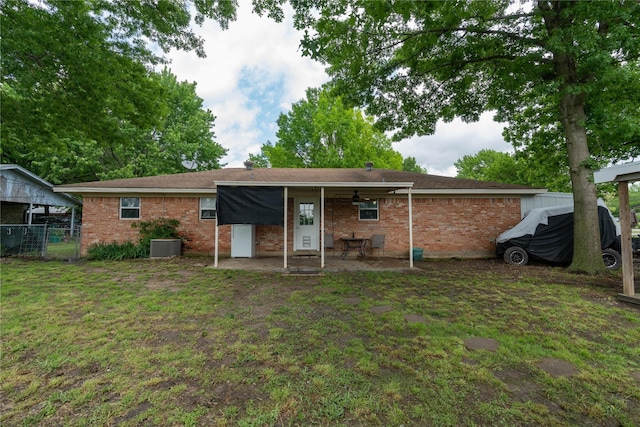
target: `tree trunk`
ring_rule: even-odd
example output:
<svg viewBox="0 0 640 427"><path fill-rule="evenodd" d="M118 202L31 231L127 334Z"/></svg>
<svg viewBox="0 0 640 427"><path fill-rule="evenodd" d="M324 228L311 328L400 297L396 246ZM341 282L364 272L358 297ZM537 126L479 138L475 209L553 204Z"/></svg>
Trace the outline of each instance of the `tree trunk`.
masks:
<svg viewBox="0 0 640 427"><path fill-rule="evenodd" d="M587 134L584 125L586 118L584 110L584 96L580 94L574 94L564 91L560 101L561 122L564 127L570 172L574 197L574 251L572 263L568 270L573 272L594 275L604 272L606 268L602 260L596 189L593 180L593 172L590 166L590 155L587 140Z"/></svg>
<svg viewBox="0 0 640 427"><path fill-rule="evenodd" d="M574 201L574 250L572 263L568 269L573 272L594 275L604 272L606 268L602 259L596 191L593 176L592 164L587 141L585 105L585 95L580 89L580 82L577 73L576 57L572 56L570 47L574 44L570 31L564 31L571 26L571 14L564 10L573 6L573 2L552 1L539 1L538 4L550 37L555 36L561 30L560 40L565 44L565 48L552 49L555 76L560 85L559 100L560 120L564 128Z"/></svg>

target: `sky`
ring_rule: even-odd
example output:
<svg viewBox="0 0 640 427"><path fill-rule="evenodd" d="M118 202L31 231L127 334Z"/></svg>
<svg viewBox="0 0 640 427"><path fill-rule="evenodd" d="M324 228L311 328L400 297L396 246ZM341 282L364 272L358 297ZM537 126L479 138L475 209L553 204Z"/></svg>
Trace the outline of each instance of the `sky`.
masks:
<svg viewBox="0 0 640 427"><path fill-rule="evenodd" d="M240 0L237 19L223 31L215 21L207 21L201 26L194 26L194 31L205 40L206 58L200 58L193 52L171 51L166 56L171 62L169 67L180 81L197 82L196 92L204 101L204 106L216 116L214 132L218 143L228 150L228 154L220 161L228 167L241 167L250 154L259 154L261 146L268 141L276 142L277 119L280 114L289 112L292 104L304 98L308 87L318 87L329 80L322 64L302 56L299 44L303 34L294 30L290 12L282 23L277 23L267 17L260 17L253 13L250 0ZM501 138L502 125L493 122L491 114L484 114L478 123L466 124L458 120L448 123L439 123L434 135L412 138L395 143L393 147L405 157L414 156L418 164L434 175L455 176L454 162L466 155L473 155L482 149L492 149L498 151L510 151L512 147Z"/></svg>

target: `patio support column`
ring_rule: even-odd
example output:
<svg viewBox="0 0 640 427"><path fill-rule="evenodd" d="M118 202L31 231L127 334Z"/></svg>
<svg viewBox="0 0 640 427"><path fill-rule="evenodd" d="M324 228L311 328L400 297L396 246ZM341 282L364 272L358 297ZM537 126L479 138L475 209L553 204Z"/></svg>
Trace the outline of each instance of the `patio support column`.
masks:
<svg viewBox="0 0 640 427"><path fill-rule="evenodd" d="M284 252L284 269L287 269L287 259L288 239L288 226L287 222L288 212L288 187L284 187Z"/></svg>
<svg viewBox="0 0 640 427"><path fill-rule="evenodd" d="M218 251L219 245L219 236L218 221L217 216L216 214L215 225L215 232L214 245L215 243L214 252L214 267L216 268L218 267L218 263L219 249Z"/></svg>
<svg viewBox="0 0 640 427"><path fill-rule="evenodd" d="M28 225L32 225L32 221L33 213L32 215L33 205L34 207L33 203L30 203L29 206L28 224Z"/></svg>
<svg viewBox="0 0 640 427"><path fill-rule="evenodd" d="M325 268L325 232L324 234L325 226L325 188L321 187L321 218L320 232L321 254L321 268Z"/></svg>
<svg viewBox="0 0 640 427"><path fill-rule="evenodd" d="M628 181L620 181L618 184L619 212L621 231L621 249L623 281L623 295L630 297L635 297L632 247L631 238L630 206L629 202Z"/></svg>
<svg viewBox="0 0 640 427"><path fill-rule="evenodd" d="M411 186L408 189L408 210L409 232L409 260L410 268L413 268L413 235L412 212L412 199Z"/></svg>

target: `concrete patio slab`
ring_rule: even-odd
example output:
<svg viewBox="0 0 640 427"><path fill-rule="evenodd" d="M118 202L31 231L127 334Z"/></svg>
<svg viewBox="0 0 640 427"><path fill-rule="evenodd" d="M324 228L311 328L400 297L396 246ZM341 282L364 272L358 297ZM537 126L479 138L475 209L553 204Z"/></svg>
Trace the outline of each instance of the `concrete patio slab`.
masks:
<svg viewBox="0 0 640 427"><path fill-rule="evenodd" d="M252 258L219 258L217 269L225 269L283 273L296 274L300 273L309 275L314 272L372 271L419 271L419 269L409 267L409 260L393 258L351 257L342 260L339 256L329 256L325 258L325 267L321 268L321 257L308 257L288 256L287 261L287 269L284 268L284 260L282 256L259 256ZM209 268L213 268L213 261L206 266Z"/></svg>

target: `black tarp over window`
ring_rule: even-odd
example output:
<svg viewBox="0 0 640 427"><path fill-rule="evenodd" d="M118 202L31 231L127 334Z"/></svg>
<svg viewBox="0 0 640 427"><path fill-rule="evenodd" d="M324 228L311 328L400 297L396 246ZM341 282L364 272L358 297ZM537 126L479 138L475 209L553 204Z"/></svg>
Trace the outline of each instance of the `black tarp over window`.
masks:
<svg viewBox="0 0 640 427"><path fill-rule="evenodd" d="M239 187L217 186L217 211L218 225L233 224L278 225L284 226L283 187Z"/></svg>

